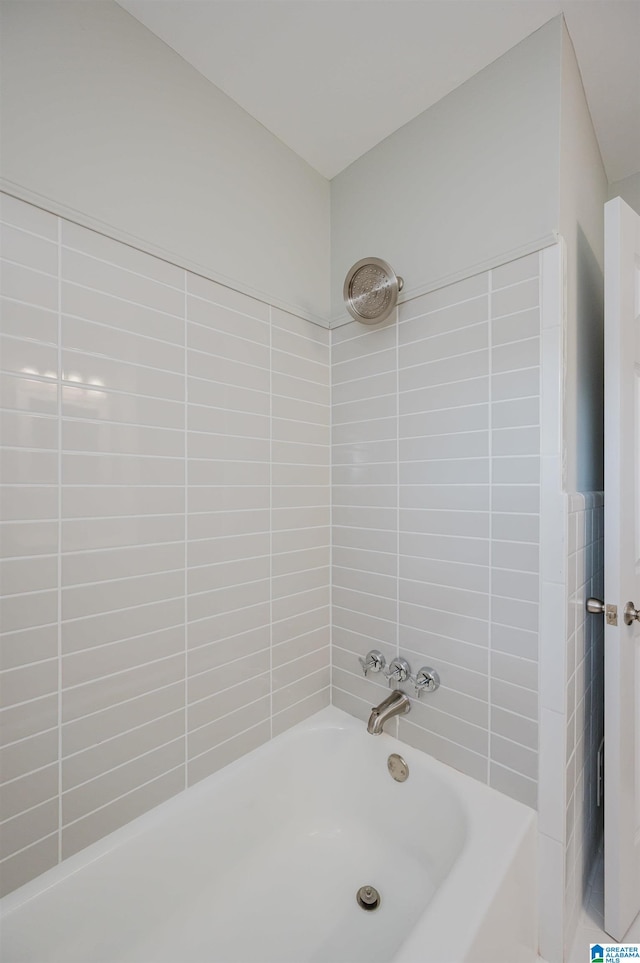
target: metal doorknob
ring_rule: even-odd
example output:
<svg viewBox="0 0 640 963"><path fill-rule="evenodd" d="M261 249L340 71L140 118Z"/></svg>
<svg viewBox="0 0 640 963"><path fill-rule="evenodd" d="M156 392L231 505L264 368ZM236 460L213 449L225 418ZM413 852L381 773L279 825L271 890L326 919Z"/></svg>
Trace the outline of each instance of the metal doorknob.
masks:
<svg viewBox="0 0 640 963"><path fill-rule="evenodd" d="M607 605L601 600L594 597L589 597L586 602L586 611L592 614L598 614L605 613L607 623L611 625L617 625L617 607L613 605ZM624 608L623 613L624 623L629 627L635 620L640 621L640 609L636 608L632 602L627 602Z"/></svg>
<svg viewBox="0 0 640 963"><path fill-rule="evenodd" d="M640 621L640 610L634 606L633 602L630 601L626 603L623 613L624 621L626 625L631 625L634 620Z"/></svg>

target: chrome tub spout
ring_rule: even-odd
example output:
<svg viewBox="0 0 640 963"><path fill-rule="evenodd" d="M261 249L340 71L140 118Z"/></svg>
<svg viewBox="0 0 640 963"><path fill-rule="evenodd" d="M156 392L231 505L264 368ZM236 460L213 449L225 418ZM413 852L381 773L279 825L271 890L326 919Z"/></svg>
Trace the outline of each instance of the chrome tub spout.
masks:
<svg viewBox="0 0 640 963"><path fill-rule="evenodd" d="M372 708L367 727L367 732L374 735L382 733L385 722L392 717L409 712L410 708L410 701L408 696L399 690L395 690L377 706Z"/></svg>

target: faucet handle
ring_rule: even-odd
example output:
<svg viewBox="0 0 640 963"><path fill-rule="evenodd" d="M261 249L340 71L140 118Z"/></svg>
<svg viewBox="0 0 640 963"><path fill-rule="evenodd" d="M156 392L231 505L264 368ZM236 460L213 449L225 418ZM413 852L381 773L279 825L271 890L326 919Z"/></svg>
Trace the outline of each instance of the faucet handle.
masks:
<svg viewBox="0 0 640 963"><path fill-rule="evenodd" d="M389 664L389 670L384 673L388 680L390 685L395 682L400 683L411 677L411 670L409 664L403 658L396 658Z"/></svg>
<svg viewBox="0 0 640 963"><path fill-rule="evenodd" d="M420 699L424 691L431 692L435 691L440 686L440 678L438 672L434 669L430 667L422 667L412 679L417 697Z"/></svg>
<svg viewBox="0 0 640 963"><path fill-rule="evenodd" d="M362 667L364 676L366 677L369 670L376 673L385 668L386 661L383 655L377 650L372 650L367 653L366 659L359 657L358 660Z"/></svg>

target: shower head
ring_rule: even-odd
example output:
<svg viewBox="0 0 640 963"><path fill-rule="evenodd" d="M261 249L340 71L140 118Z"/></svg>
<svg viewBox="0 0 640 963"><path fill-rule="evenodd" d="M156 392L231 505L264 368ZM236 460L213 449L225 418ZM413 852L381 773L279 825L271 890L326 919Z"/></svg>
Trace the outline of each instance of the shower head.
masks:
<svg viewBox="0 0 640 963"><path fill-rule="evenodd" d="M343 293L347 309L354 319L366 324L376 324L386 319L396 306L399 293L403 286L403 279L397 276L388 263L379 258L369 257L356 262L348 272L344 282Z"/></svg>

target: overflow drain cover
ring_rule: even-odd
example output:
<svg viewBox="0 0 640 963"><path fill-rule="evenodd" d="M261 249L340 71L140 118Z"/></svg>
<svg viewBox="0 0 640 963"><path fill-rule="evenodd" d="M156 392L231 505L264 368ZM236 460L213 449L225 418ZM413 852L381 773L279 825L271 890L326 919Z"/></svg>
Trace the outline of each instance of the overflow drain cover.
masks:
<svg viewBox="0 0 640 963"><path fill-rule="evenodd" d="M378 908L381 900L378 891L373 887L369 885L364 885L358 891L356 897L358 903L364 910L374 910Z"/></svg>
<svg viewBox="0 0 640 963"><path fill-rule="evenodd" d="M407 780L409 775L409 768L407 763L399 754L393 753L388 757L387 766L390 774L394 780L401 783Z"/></svg>

